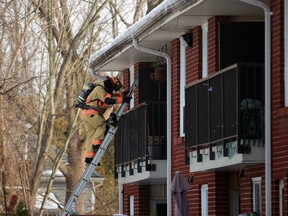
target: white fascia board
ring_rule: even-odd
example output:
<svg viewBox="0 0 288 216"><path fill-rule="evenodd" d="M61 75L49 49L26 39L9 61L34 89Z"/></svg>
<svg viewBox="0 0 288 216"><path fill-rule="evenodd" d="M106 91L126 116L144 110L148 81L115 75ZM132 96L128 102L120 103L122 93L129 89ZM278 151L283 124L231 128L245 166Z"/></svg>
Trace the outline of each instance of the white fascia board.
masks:
<svg viewBox="0 0 288 216"><path fill-rule="evenodd" d="M143 38L160 27L179 15L179 10L177 13L177 8L181 7L187 3L191 4L191 0L165 0L159 5L155 8L149 13L131 26L125 31L114 39L111 43L104 47L99 50L92 55L89 60L89 64L90 68L98 70L103 65L97 63L106 59L106 62L111 61L114 57L118 56L133 45L132 44L133 38ZM160 19L161 21L160 25L155 25ZM168 15L171 15L166 19L161 19Z"/></svg>

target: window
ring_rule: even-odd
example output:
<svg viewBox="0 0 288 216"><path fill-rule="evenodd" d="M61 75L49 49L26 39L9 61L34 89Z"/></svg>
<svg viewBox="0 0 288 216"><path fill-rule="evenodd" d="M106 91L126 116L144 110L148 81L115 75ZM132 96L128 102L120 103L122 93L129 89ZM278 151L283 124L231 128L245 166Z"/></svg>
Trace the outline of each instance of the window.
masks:
<svg viewBox="0 0 288 216"><path fill-rule="evenodd" d="M208 23L206 23L202 25L202 78L204 78L208 76Z"/></svg>
<svg viewBox="0 0 288 216"><path fill-rule="evenodd" d="M181 36L180 38L180 136L183 137L185 136L184 127L184 117L185 99L185 94L186 76L186 51L187 43L182 40L184 40Z"/></svg>
<svg viewBox="0 0 288 216"><path fill-rule="evenodd" d="M205 184L201 186L201 216L208 216L208 186L209 185Z"/></svg>
<svg viewBox="0 0 288 216"><path fill-rule="evenodd" d="M285 58L284 56L285 60L284 64L285 66L284 76L285 88L285 106L288 107L288 0L284 0L284 8L285 6L284 13L284 46L285 54L284 52Z"/></svg>
<svg viewBox="0 0 288 216"><path fill-rule="evenodd" d="M261 177L256 177L258 178L252 178L253 184L253 211L257 213L257 215L261 215L262 212L261 207Z"/></svg>
<svg viewBox="0 0 288 216"><path fill-rule="evenodd" d="M279 183L279 210L280 214L278 215L283 216L284 216L284 195L285 197L284 190L284 180L281 180Z"/></svg>
<svg viewBox="0 0 288 216"><path fill-rule="evenodd" d="M134 216L134 195L130 195L129 200L130 198L129 202L130 208L130 214L128 215L133 216Z"/></svg>

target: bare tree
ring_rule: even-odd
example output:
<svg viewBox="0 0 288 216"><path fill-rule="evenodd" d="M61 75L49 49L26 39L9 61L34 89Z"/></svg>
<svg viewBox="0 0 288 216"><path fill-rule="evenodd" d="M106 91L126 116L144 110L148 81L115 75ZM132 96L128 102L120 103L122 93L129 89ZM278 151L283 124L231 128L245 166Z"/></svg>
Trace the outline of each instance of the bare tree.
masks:
<svg viewBox="0 0 288 216"><path fill-rule="evenodd" d="M74 108L75 98L85 82L92 79L87 71L87 65L88 59L92 52L102 47L145 14L145 8L147 8L146 1L142 1L106 0L87 1L47 0L20 0L16 1L5 1L0 12L0 26L4 31L0 31L0 163L0 169L7 177L7 186L11 188L21 185L22 190L17 195L34 214L34 206L43 171L49 167L53 170L50 181L47 186L45 200L51 189L56 170L60 169L66 178L67 188L66 200L70 197L71 192L77 183L84 169L84 147L85 135L79 117L79 110ZM97 198L106 203L106 212L110 214L117 204L116 200L117 190L113 175L112 149L103 160L109 166L101 168L104 173L108 175L104 192L112 195L104 198L96 194ZM81 213L81 199L79 199L77 212ZM68 164L63 163L63 157L67 157ZM136 3L135 7L126 7L132 3ZM9 167L16 167L10 172ZM43 215L43 207L39 213Z"/></svg>
<svg viewBox="0 0 288 216"><path fill-rule="evenodd" d="M6 181L3 187L3 193L7 192L7 202L13 198L13 205L8 205L9 211L12 211L18 200L22 200L26 203L26 191L28 183L25 179L26 167L26 162L23 156L23 150L22 146L26 145L26 139L27 125L36 120L32 113L35 108L36 104L30 101L35 101L35 97L30 93L32 89L32 83L36 78L33 73L29 72L31 68L31 59L34 55L38 47L38 43L31 37L29 29L36 16L29 14L29 10L21 5L23 1L6 1L1 8L0 17L1 32L0 41L0 110L1 144L0 148L1 156L1 172ZM30 112L25 108L28 104L30 107ZM24 189L19 191L20 185ZM32 44L34 46L28 46Z"/></svg>
<svg viewBox="0 0 288 216"><path fill-rule="evenodd" d="M87 61L87 56L90 52L92 43L94 39L95 35L91 35L90 42L88 45L83 44L84 39L89 32L89 29L98 21L99 15L105 8L109 0L103 1L96 1L89 6L87 15L79 25L79 28L75 30L71 24L71 11L66 1L50 1L38 3L40 1L32 1L37 13L39 14L42 23L41 27L45 34L48 44L47 48L49 57L49 83L46 98L47 102L44 107L42 116L43 127L39 130L38 139L38 145L37 160L31 180L30 201L31 209L35 202L35 198L41 179L41 175L47 161L49 154L49 149L56 147L51 145L55 134L54 130L57 113L66 112L68 124L67 129L68 133L74 130L73 123L77 117L74 107L74 101L75 95L79 90L85 80L85 64L83 64L83 60ZM83 140L79 139L80 136L69 134L70 145L67 149L68 142L62 150L67 150L68 160L68 166L61 163L57 164L66 178L67 192L67 199L82 173L84 164L78 161L83 161Z"/></svg>

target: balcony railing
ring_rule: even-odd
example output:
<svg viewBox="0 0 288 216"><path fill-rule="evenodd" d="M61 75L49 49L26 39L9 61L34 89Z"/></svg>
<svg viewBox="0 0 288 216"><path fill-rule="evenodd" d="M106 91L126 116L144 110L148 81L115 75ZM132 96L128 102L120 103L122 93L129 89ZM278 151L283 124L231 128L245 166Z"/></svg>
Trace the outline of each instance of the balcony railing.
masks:
<svg viewBox="0 0 288 216"><path fill-rule="evenodd" d="M137 107L131 110L121 117L119 123L119 127L115 136L115 167L127 166L127 164L133 164L137 163L138 165L149 160L160 159L166 159L166 102L144 102ZM146 164L146 170L150 167Z"/></svg>
<svg viewBox="0 0 288 216"><path fill-rule="evenodd" d="M210 161L215 159L212 149L219 145L223 146L224 156L229 156L226 150L232 142L238 154L251 154L251 145L257 144L263 146L264 142L264 69L263 64L236 64L214 74L214 76L202 80L186 88L186 105L185 144L186 149L197 149L197 152L200 152L201 148L210 148ZM201 162L201 157L199 156L196 161Z"/></svg>

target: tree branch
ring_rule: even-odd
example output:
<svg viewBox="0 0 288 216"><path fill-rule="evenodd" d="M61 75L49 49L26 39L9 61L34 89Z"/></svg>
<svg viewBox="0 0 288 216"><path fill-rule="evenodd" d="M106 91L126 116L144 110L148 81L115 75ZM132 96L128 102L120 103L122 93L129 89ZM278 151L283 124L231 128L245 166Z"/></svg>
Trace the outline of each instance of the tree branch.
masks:
<svg viewBox="0 0 288 216"><path fill-rule="evenodd" d="M7 94L14 89L24 84L28 83L37 77L33 77L23 82L19 83L14 86L13 86L7 90L3 92L0 92L1 95L6 95ZM4 85L0 86L0 89L4 87L2 86Z"/></svg>

